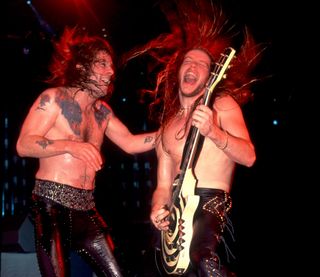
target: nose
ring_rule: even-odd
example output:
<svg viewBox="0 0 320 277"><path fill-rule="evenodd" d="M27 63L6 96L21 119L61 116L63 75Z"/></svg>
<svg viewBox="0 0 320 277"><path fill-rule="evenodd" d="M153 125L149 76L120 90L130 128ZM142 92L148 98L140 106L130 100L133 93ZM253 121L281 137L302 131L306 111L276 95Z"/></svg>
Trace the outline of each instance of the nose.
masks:
<svg viewBox="0 0 320 277"><path fill-rule="evenodd" d="M111 65L109 69L110 76L113 76L115 71L113 67Z"/></svg>
<svg viewBox="0 0 320 277"><path fill-rule="evenodd" d="M197 63L195 61L191 61L193 62L190 62L190 68L194 68L197 67Z"/></svg>

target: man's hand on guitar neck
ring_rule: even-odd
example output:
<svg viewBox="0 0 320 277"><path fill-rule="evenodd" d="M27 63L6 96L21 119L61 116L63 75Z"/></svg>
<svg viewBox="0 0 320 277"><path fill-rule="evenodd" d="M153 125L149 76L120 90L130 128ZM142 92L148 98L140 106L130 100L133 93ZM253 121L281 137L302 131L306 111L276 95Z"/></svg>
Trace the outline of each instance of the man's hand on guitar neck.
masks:
<svg viewBox="0 0 320 277"><path fill-rule="evenodd" d="M164 231L168 230L169 227L168 226L170 222L167 219L169 212L168 207L165 205L160 206L154 205L151 212L150 218L153 224L158 230L162 230Z"/></svg>

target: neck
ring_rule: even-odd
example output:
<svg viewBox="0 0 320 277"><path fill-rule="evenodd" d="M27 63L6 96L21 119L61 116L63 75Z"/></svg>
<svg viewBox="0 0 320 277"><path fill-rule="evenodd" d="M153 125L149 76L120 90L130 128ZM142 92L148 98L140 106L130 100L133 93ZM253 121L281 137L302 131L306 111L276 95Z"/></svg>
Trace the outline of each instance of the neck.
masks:
<svg viewBox="0 0 320 277"><path fill-rule="evenodd" d="M185 106L181 105L180 108L180 110L188 110L192 109L192 106Z"/></svg>
<svg viewBox="0 0 320 277"><path fill-rule="evenodd" d="M177 114L180 116L182 115L186 115L191 111L193 106L192 105L190 106L185 106L181 105L179 109Z"/></svg>

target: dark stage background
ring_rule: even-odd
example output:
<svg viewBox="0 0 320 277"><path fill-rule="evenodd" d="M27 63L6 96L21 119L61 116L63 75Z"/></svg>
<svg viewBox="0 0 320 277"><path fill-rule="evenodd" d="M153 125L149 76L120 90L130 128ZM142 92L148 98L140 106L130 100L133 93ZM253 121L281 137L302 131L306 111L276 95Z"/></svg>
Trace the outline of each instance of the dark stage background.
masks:
<svg viewBox="0 0 320 277"><path fill-rule="evenodd" d="M244 112L257 152L257 163L251 168L238 167L232 192L233 202L232 219L236 234L236 242L230 245L237 259L231 263L240 277L259 276L285 276L290 267L284 261L291 257L297 258L290 249L292 245L288 238L294 229L293 218L289 212L294 208L296 215L300 210L296 207L298 178L296 163L299 152L296 148L294 125L299 120L296 109L299 83L296 72L297 60L292 58L300 51L296 38L298 8L291 3L281 9L277 1L225 0L224 4L234 12L235 18L249 27L258 42L269 44L258 70L273 77L254 87L255 99L244 107ZM141 44L167 30L168 26L155 1L139 0L34 0L30 6L23 0L2 0L0 50L1 64L1 166L0 170L1 200L1 226L2 232L19 230L28 214L28 204L33 184L33 177L37 167L37 161L33 159L21 159L16 155L15 145L22 122L29 108L37 96L46 86L42 81L46 76L48 63L51 53L51 39L60 34L64 26L83 26L93 33L106 36L110 40L118 56L136 45ZM109 225L117 248L115 253L120 264L127 276L155 276L152 246L154 231L149 222L148 217L152 192L155 187L156 161L154 152L131 156L124 153L107 140L103 146L106 164L97 176L96 189L97 206ZM154 129L153 125L147 120L147 106L139 100L138 92L148 81L144 62L131 62L126 69L119 71L111 104L115 112L133 133L137 133ZM2 240L2 252L29 252L18 246Z"/></svg>

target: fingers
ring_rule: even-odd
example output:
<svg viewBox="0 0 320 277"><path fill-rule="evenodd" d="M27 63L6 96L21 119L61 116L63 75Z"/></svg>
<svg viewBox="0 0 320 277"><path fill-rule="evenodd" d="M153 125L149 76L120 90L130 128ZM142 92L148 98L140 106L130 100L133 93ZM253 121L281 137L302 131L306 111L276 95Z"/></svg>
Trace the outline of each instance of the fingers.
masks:
<svg viewBox="0 0 320 277"><path fill-rule="evenodd" d="M202 105L199 105L193 113L192 115L192 119L191 124L197 128L198 128L201 134L205 136L206 136L210 133L212 126L213 122L212 115L212 110L206 106Z"/></svg>
<svg viewBox="0 0 320 277"><path fill-rule="evenodd" d="M92 144L86 143L85 143L80 150L83 156L83 160L93 169L96 171L100 170L102 166L103 160L102 162L102 158L99 152Z"/></svg>
<svg viewBox="0 0 320 277"><path fill-rule="evenodd" d="M208 118L210 117L212 113L211 109L204 105L201 105L197 106L193 113L192 117L195 119L199 120L203 119Z"/></svg>
<svg viewBox="0 0 320 277"><path fill-rule="evenodd" d="M168 214L169 216L169 212L167 209L163 208L160 209L152 212L150 218L154 226L159 230L166 230L168 229L169 221L167 220Z"/></svg>
<svg viewBox="0 0 320 277"><path fill-rule="evenodd" d="M208 106L204 105L198 105L195 110L195 111L204 112L202 113L207 113L211 111L211 110Z"/></svg>
<svg viewBox="0 0 320 277"><path fill-rule="evenodd" d="M153 225L154 223L154 225L157 229L161 231L162 230L168 230L169 222L168 220L164 219L155 219Z"/></svg>

